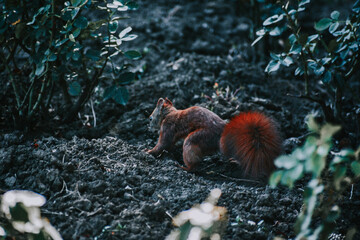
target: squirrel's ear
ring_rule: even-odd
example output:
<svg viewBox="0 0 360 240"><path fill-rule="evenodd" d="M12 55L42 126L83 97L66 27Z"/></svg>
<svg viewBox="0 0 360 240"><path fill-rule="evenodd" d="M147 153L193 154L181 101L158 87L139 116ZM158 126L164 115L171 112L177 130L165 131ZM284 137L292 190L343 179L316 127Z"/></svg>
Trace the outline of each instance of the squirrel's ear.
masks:
<svg viewBox="0 0 360 240"><path fill-rule="evenodd" d="M157 104L158 105L164 102L164 99L163 98L159 98Z"/></svg>
<svg viewBox="0 0 360 240"><path fill-rule="evenodd" d="M166 97L165 100L167 104L172 105L174 104Z"/></svg>

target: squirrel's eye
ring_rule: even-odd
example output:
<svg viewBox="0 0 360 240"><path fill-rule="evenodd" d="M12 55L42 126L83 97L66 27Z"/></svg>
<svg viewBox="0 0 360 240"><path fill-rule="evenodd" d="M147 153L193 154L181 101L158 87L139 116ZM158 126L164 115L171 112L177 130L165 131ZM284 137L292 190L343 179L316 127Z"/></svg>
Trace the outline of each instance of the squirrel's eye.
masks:
<svg viewBox="0 0 360 240"><path fill-rule="evenodd" d="M153 118L153 117L151 115L149 118L151 122Z"/></svg>

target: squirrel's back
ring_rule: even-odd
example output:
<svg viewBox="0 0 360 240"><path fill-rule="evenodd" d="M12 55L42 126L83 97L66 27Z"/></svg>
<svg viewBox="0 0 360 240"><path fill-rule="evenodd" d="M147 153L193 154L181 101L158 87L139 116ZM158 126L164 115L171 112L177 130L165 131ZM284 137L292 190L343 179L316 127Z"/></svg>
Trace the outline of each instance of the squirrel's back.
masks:
<svg viewBox="0 0 360 240"><path fill-rule="evenodd" d="M274 168L274 159L281 154L282 143L278 128L274 121L270 118L259 112L244 112L246 113L241 113L232 119L224 128L220 141L220 149L223 154L235 161L243 168L245 175L250 175L251 177L268 176Z"/></svg>

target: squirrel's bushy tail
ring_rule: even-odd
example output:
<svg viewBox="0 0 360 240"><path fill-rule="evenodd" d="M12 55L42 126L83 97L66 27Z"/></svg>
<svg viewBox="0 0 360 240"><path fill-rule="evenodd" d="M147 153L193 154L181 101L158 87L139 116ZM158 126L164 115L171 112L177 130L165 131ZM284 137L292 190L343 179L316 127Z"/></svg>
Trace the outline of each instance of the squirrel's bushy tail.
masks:
<svg viewBox="0 0 360 240"><path fill-rule="evenodd" d="M273 120L261 113L257 112L247 112L245 113L241 113L232 119L224 128L220 141L220 149L223 154L238 163L244 169L244 174L253 177L268 176L274 168L274 159L281 153L282 143L278 128Z"/></svg>

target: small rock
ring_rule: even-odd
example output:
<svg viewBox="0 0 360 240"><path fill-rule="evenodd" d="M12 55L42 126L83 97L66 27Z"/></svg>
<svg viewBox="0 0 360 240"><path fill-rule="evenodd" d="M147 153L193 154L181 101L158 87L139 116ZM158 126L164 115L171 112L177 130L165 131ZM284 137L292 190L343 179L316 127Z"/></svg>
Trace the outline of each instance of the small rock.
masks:
<svg viewBox="0 0 360 240"><path fill-rule="evenodd" d="M153 194L155 190L155 188L152 184L148 183L143 183L145 184L142 184L140 188L141 188L144 194L144 195L148 195L148 196Z"/></svg>
<svg viewBox="0 0 360 240"><path fill-rule="evenodd" d="M13 187L16 181L16 177L12 176L13 177L9 177L5 179L5 184L9 187Z"/></svg>
<svg viewBox="0 0 360 240"><path fill-rule="evenodd" d="M279 203L282 205L289 206L292 202L292 200L290 198L286 197L281 199L280 199Z"/></svg>
<svg viewBox="0 0 360 240"><path fill-rule="evenodd" d="M74 202L74 205L78 208L84 211L90 212L88 211L90 211L92 206L92 202L90 200L86 199L81 199L79 200Z"/></svg>
<svg viewBox="0 0 360 240"><path fill-rule="evenodd" d="M51 187L54 192L56 192L60 191L62 187L62 183L59 178L60 177L56 177L54 181L53 182Z"/></svg>

